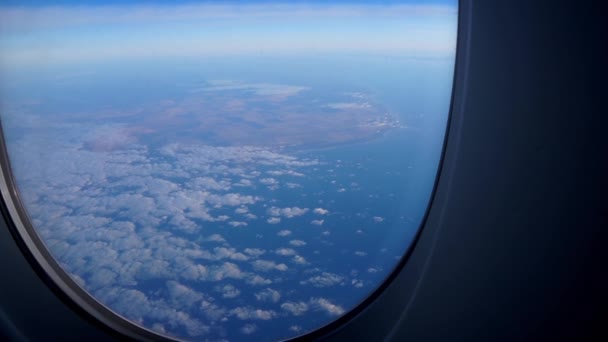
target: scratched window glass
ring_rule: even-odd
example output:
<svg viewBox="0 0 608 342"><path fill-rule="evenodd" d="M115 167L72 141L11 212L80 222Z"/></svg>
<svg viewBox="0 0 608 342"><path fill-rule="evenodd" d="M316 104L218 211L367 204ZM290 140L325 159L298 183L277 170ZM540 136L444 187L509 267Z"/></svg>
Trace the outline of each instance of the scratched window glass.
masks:
<svg viewBox="0 0 608 342"><path fill-rule="evenodd" d="M172 338L199 341L281 340L302 335L329 324L357 306L383 283L410 247L429 203L440 160L449 111L456 46L457 1L335 2L190 2L82 1L11 3L0 5L0 115L14 178L29 219L48 250L74 282L106 307L137 325Z"/></svg>

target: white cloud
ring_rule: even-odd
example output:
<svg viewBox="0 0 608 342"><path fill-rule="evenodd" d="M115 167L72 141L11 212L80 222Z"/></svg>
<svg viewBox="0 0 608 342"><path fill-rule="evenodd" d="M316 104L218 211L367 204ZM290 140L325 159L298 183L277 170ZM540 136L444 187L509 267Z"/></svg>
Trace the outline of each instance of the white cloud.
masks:
<svg viewBox="0 0 608 342"><path fill-rule="evenodd" d="M364 103L352 102L346 103L343 102L339 103L331 103L326 105L326 107L334 109L342 110L361 109L367 109L371 107L372 106L368 103Z"/></svg>
<svg viewBox="0 0 608 342"><path fill-rule="evenodd" d="M305 258L301 256L297 255L295 255L292 259L292 260L294 263L302 265L307 264L307 262Z"/></svg>
<svg viewBox="0 0 608 342"><path fill-rule="evenodd" d="M333 316L339 316L343 314L344 314L345 310L340 306L332 303L328 300L324 298L311 298L310 303L318 309L322 310Z"/></svg>
<svg viewBox="0 0 608 342"><path fill-rule="evenodd" d="M229 190L231 187L229 182L225 180L220 180L218 181L213 178L209 177L197 177L189 181L189 187L196 189L204 190L225 191Z"/></svg>
<svg viewBox="0 0 608 342"><path fill-rule="evenodd" d="M169 292L169 297L181 307L188 306L192 305L199 301L203 298L203 295L192 289L175 281L167 281L166 285Z"/></svg>
<svg viewBox="0 0 608 342"><path fill-rule="evenodd" d="M233 263L228 262L224 262L223 264L216 266L210 267L209 276L209 280L215 281L219 281L227 278L236 279L240 279L244 278L247 274L240 270L239 266Z"/></svg>
<svg viewBox="0 0 608 342"><path fill-rule="evenodd" d="M217 207L228 206L241 206L258 202L260 198L256 196L246 195L242 195L238 193L230 193L221 195L215 194L206 194L205 200L210 204Z"/></svg>
<svg viewBox="0 0 608 342"><path fill-rule="evenodd" d="M256 215L251 213L247 213L246 215L245 213L245 217L250 220L254 220L258 218L257 217Z"/></svg>
<svg viewBox="0 0 608 342"><path fill-rule="evenodd" d="M272 207L267 210L268 214L272 216L282 216L288 218L292 218L294 217L303 215L309 211L309 209L307 208L292 207L282 208Z"/></svg>
<svg viewBox="0 0 608 342"><path fill-rule="evenodd" d="M315 287L328 287L340 284L344 278L336 274L328 272L322 272L320 275L314 276L304 281L301 281L300 284L307 285L311 285Z"/></svg>
<svg viewBox="0 0 608 342"><path fill-rule="evenodd" d="M320 220L314 219L316 220L312 220L311 223L311 224L320 226L323 225L324 221L323 219L321 220Z"/></svg>
<svg viewBox="0 0 608 342"><path fill-rule="evenodd" d="M240 207L236 209L235 208L235 213L240 214L245 214L249 212L249 210L246 206L242 206Z"/></svg>
<svg viewBox="0 0 608 342"><path fill-rule="evenodd" d="M278 232L277 235L283 237L290 235L292 232L289 230L282 230Z"/></svg>
<svg viewBox="0 0 608 342"><path fill-rule="evenodd" d="M245 253L253 257L258 257L264 254L265 252L266 251L261 249L255 248L246 248L242 251Z"/></svg>
<svg viewBox="0 0 608 342"><path fill-rule="evenodd" d="M275 303L279 301L281 297L279 291L269 288L267 288L259 292L255 293L255 298L259 301L266 301Z"/></svg>
<svg viewBox="0 0 608 342"><path fill-rule="evenodd" d="M290 248L280 248L276 250L275 253L282 256L291 256L296 254L296 251Z"/></svg>
<svg viewBox="0 0 608 342"><path fill-rule="evenodd" d="M62 164L31 166L26 163L18 167L20 175L28 207L40 233L58 261L88 290L105 305L128 318L172 336L184 330L191 336L200 337L231 316L241 319L270 319L279 315L274 310L295 314L320 305L291 298L281 306L281 292L267 287L281 283L293 276L284 262L257 259L267 252L259 248L233 248L234 234L247 234L249 230L227 229L223 226L245 226L247 222L230 219L225 213L237 217L255 218L254 213L264 215L262 204L273 203L252 193L255 189L241 187L236 193L234 182L247 177L254 179L262 175L254 169L268 168L282 171L284 176L302 176L294 168L318 165L317 161L298 158L253 147L232 147L190 146L174 144L163 147L161 154L170 161L157 161L145 147L101 152L93 152L77 147L68 150L64 147L59 148ZM278 214L271 220L305 215L311 209L287 205L283 207L272 207L267 211ZM308 264L294 249L276 246L269 247L267 256L288 256L294 264ZM314 287L334 286L335 279L322 273L309 273L301 278ZM256 301L268 306L257 309L246 306L235 308L223 306L233 298L237 302L252 294ZM307 244L302 240L290 240L289 245L299 247ZM293 233L284 229L277 232L277 236L286 237ZM135 290L144 284L151 287L144 292ZM260 246L271 246L260 240ZM180 184L179 179L191 179ZM259 274L270 275L267 279Z"/></svg>
<svg viewBox="0 0 608 342"><path fill-rule="evenodd" d="M228 284L220 288L219 290L222 294L223 299L224 298L235 298L240 295L241 292L235 286Z"/></svg>
<svg viewBox="0 0 608 342"><path fill-rule="evenodd" d="M279 181L273 178L269 177L270 178L264 178L260 180L260 184L261 183L268 186L274 185L278 185L279 183Z"/></svg>
<svg viewBox="0 0 608 342"><path fill-rule="evenodd" d="M281 308L291 314L295 316L299 316L303 314L307 311L308 311L308 306L309 305L304 302L286 302L282 304L281 303Z"/></svg>
<svg viewBox="0 0 608 342"><path fill-rule="evenodd" d="M302 327L298 325L293 325L289 327L289 330L294 332L299 333L302 329Z"/></svg>
<svg viewBox="0 0 608 342"><path fill-rule="evenodd" d="M272 283L273 282L269 279L264 278L259 275L251 275L246 281L248 284L256 286L263 285L268 285Z"/></svg>
<svg viewBox="0 0 608 342"><path fill-rule="evenodd" d="M267 221L270 224L277 224L281 222L281 218L275 217L270 217L272 218L268 218Z"/></svg>
<svg viewBox="0 0 608 342"><path fill-rule="evenodd" d="M245 261L249 259L249 257L248 257L242 253L235 251L237 250L233 248L221 247L216 247L214 248L213 249L214 255L216 260L219 260L227 258L234 260L241 261Z"/></svg>
<svg viewBox="0 0 608 342"><path fill-rule="evenodd" d="M272 176L278 176L289 175L298 177L302 177L305 175L301 173L291 170L270 170L272 171L267 171L266 173Z"/></svg>
<svg viewBox="0 0 608 342"><path fill-rule="evenodd" d="M223 308L216 304L210 301L202 300L200 306L201 310L207 319L211 321L212 323L221 319L227 314L227 309Z"/></svg>
<svg viewBox="0 0 608 342"><path fill-rule="evenodd" d="M207 239L207 241L220 242L225 242L226 240L219 234L211 234Z"/></svg>
<svg viewBox="0 0 608 342"><path fill-rule="evenodd" d="M256 309L249 307L237 307L237 308L230 310L230 314L231 314L242 320L269 320L277 316L275 311L269 310Z"/></svg>
<svg viewBox="0 0 608 342"><path fill-rule="evenodd" d="M373 220L374 222L379 223L384 221L384 218L383 217L375 216L374 215Z"/></svg>
<svg viewBox="0 0 608 342"><path fill-rule="evenodd" d="M326 215L330 212L326 209L320 208L316 208L312 211L316 214L321 215Z"/></svg>
<svg viewBox="0 0 608 342"><path fill-rule="evenodd" d="M271 270L286 271L288 268L285 264L281 263L278 264L273 261L265 260L261 260L259 259L252 262L253 267L257 270L266 272Z"/></svg>

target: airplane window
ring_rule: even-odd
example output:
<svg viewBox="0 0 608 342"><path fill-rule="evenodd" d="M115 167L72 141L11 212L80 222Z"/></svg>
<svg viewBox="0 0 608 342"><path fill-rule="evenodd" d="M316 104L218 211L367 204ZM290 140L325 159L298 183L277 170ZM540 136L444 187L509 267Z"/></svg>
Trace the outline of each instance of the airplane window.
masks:
<svg viewBox="0 0 608 342"><path fill-rule="evenodd" d="M61 279L126 323L172 339L204 341L279 340L300 336L327 325L353 309L374 292L393 271L414 240L429 202L440 160L449 111L456 46L457 0L369 2L276 2L86 1L10 2L0 6L0 114L6 153L2 197L23 215L15 220L20 236L37 242L29 247L50 253L48 272L58 272Z"/></svg>

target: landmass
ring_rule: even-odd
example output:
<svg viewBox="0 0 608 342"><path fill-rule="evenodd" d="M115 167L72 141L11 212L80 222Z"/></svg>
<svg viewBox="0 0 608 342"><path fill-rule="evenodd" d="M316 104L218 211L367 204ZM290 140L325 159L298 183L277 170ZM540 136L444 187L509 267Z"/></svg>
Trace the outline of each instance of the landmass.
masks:
<svg viewBox="0 0 608 342"><path fill-rule="evenodd" d="M111 111L93 116L98 120L129 122L122 131L122 137L101 135L89 142L87 146L106 148L115 148L122 143L131 143L134 139L149 145L164 144L171 142L193 142L221 146L235 146L240 145L286 147L322 147L370 139L390 129L401 126L398 119L364 93L359 92L328 94L316 92L311 88L262 83L242 83L230 81L217 81L208 85L190 90L188 95L178 100L164 100L150 106L128 111Z"/></svg>

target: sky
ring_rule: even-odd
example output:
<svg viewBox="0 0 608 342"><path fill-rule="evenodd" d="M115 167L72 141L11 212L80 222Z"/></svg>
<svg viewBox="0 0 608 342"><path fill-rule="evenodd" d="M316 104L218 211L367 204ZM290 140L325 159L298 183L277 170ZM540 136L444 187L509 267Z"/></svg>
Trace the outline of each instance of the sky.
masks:
<svg viewBox="0 0 608 342"><path fill-rule="evenodd" d="M8 2L0 7L0 65L7 67L28 66L126 59L199 57L210 56L354 53L376 53L396 55L439 56L451 55L454 45L455 7L442 1L407 2L291 2L287 3L259 1L241 2L237 5L233 2L206 2L202 3L182 2L141 2L91 1L75 2L65 1L40 3L33 1L21 6Z"/></svg>

